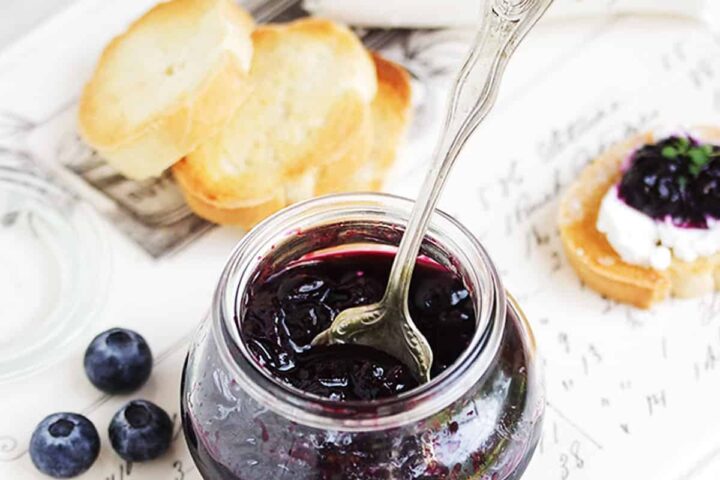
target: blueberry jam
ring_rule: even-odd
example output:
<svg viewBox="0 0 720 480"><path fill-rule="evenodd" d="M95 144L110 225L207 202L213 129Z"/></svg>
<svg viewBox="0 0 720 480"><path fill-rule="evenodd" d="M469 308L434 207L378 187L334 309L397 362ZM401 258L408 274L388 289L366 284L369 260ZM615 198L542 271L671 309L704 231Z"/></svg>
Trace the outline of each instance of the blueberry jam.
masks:
<svg viewBox="0 0 720 480"><path fill-rule="evenodd" d="M245 316L240 325L243 339L258 362L276 378L303 391L335 400L371 400L399 394L418 386L408 368L393 357L368 347L343 345L311 347L311 341L316 335L328 328L338 313L350 307L378 302L382 297L393 259L393 254L378 251L337 254L312 257L295 263L261 282L255 282L248 292L245 305ZM429 342L434 353L432 377L437 376L454 363L470 343L475 331L475 314L472 299L459 276L430 260L421 260L417 266L411 283L409 308L412 319Z"/></svg>
<svg viewBox="0 0 720 480"><path fill-rule="evenodd" d="M183 375L182 422L187 443L195 464L204 478L216 480L262 480L287 477L302 480L467 480L471 479L520 480L540 437L541 427L542 396L537 386L539 379L534 360L532 341L524 324L514 307L509 307L500 349L488 368L485 378L474 385L454 404L419 423L379 432L359 432L325 431L289 421L250 400L239 385L231 380L215 392L211 388L218 380L193 383L193 357L188 358ZM346 352L362 362L379 360L374 351L361 355L350 349ZM186 400L197 395L198 403Z"/></svg>
<svg viewBox="0 0 720 480"><path fill-rule="evenodd" d="M619 197L632 207L657 220L671 219L674 225L691 228L708 228L708 217L720 220L720 146L701 143L692 137L672 136L653 144L644 146L634 153L619 185Z"/></svg>
<svg viewBox="0 0 720 480"><path fill-rule="evenodd" d="M461 255L452 255L439 244L426 250L436 261L421 256L411 281L408 307L415 323L434 350L433 383L420 389L405 366L394 358L371 348L345 345L315 347L310 342L345 308L378 301L383 294L395 252L372 241L388 233L372 222L349 225L343 217L341 223L325 225L298 238L292 229L286 243L275 243L270 254L256 255L250 246L239 250L220 281L212 313L198 332L187 359L181 383L181 410L183 430L195 465L204 478L216 480L261 480L287 478L298 480L520 480L540 437L544 400L534 341L527 323L516 304L506 298L490 263L487 271L477 244L465 244ZM478 297L484 304L483 339L476 340ZM462 268L462 277L444 264ZM236 346L240 340L247 351Z"/></svg>

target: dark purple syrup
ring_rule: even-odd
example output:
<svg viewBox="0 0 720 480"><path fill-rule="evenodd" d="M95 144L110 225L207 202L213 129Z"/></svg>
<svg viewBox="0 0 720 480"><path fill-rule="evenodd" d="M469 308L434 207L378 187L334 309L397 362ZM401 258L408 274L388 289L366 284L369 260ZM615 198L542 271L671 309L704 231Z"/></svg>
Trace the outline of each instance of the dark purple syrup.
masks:
<svg viewBox="0 0 720 480"><path fill-rule="evenodd" d="M212 382L185 383L187 375L183 374L181 402L184 432L195 463L204 478L219 480L290 478L322 480L365 480L388 479L427 480L464 480L475 478L518 480L527 466L541 431L541 405L537 374L533 360L531 338L512 305L505 319L499 349L488 365L482 381L474 382L458 400L424 420L384 431L341 432L320 429L294 422L261 407L240 389L230 386L230 393ZM260 365L280 381L323 397L341 400L366 400L396 395L417 386L405 366L396 359L370 348L353 346L311 347L310 342L342 309L379 300L383 294L394 252L355 251L307 257L277 272L258 273L247 293L239 327L242 338ZM436 376L458 360L476 332L474 302L459 276L431 260L419 260L411 283L409 309L416 324L431 344L435 357L432 375ZM193 391L199 402L187 402Z"/></svg>
<svg viewBox="0 0 720 480"><path fill-rule="evenodd" d="M675 225L692 228L708 228L707 217L720 219L720 146L703 144L690 137L672 136L653 144L644 146L634 153L619 185L619 197L632 207L657 220L671 219Z"/></svg>
<svg viewBox="0 0 720 480"><path fill-rule="evenodd" d="M350 307L369 304L380 300L384 292L394 254L379 251L328 255L311 258L296 263L262 281L253 283L246 297L244 318L240 323L242 338L261 366L269 370L276 379L310 393L335 400L370 400L399 394L418 386L408 368L393 357L368 347L347 345L311 347L312 339L328 327L339 312ZM412 319L429 342L434 353L434 360L431 375L435 377L452 365L469 345L476 328L473 302L467 289L458 275L429 260L421 260L417 265L411 282L409 308Z"/></svg>
<svg viewBox="0 0 720 480"><path fill-rule="evenodd" d="M284 465L289 460L313 466L313 474L288 469L288 478L312 478L318 480L371 480L396 478L406 480L465 480L473 478L491 478L499 480L520 480L541 433L541 422L527 423L528 409L532 409L536 373L528 356L528 337L516 312L511 308L507 312L503 337L498 354L489 367L487 374L492 381L478 383L467 393L474 399L444 424L438 427L428 424L420 428L417 436L403 437L399 431L390 431L381 439L369 433L358 434L349 445L341 441L331 432L325 440L309 440L301 435L307 430L286 420L276 431L285 432L279 435L268 435L267 426L256 420L249 420L248 425L237 429L237 437L249 440L240 446L216 441L199 428L186 401L181 402L183 426L188 446L196 466L206 480L241 480L249 478L279 478L272 475L261 477L249 466L231 471L228 464L242 465L249 459L254 460L259 454L277 458L278 465ZM424 447L428 442L422 432L430 436L435 458L449 458L459 451L464 452L460 461L445 464L425 455ZM501 424L495 428L489 428L486 417L493 418L500 411L505 412L495 420ZM187 375L183 373L182 398L185 399L189 386L184 383ZM264 415L264 420L284 421L280 416ZM237 419L227 419L228 428L236 424ZM232 463L217 460L232 458ZM217 409L213 405L199 408Z"/></svg>

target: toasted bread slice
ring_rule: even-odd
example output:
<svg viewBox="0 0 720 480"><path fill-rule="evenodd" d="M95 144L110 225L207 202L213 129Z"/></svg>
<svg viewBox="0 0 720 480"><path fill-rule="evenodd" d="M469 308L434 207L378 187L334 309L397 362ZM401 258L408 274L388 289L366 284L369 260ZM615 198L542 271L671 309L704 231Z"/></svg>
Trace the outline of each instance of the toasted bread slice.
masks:
<svg viewBox="0 0 720 480"><path fill-rule="evenodd" d="M343 157L344 162L339 162L340 168L331 166L321 171L315 194L320 195L350 191L381 191L387 173L394 162L398 149L402 143L411 118L411 110L412 92L410 76L403 67L382 57L378 53L373 54L378 80L378 91L371 108L371 119L373 138L368 151L355 155L347 155ZM342 176L335 174L340 170L344 171ZM354 163L359 157L362 162Z"/></svg>
<svg viewBox="0 0 720 480"><path fill-rule="evenodd" d="M407 71L401 66L385 59L375 53L373 57L375 62L378 79L378 94L372 105L373 142L369 160L361 169L356 176L361 185L367 190L376 191L382 189L387 172L393 164L411 119L412 95L411 80Z"/></svg>
<svg viewBox="0 0 720 480"><path fill-rule="evenodd" d="M154 7L109 44L102 54L92 77L82 93L79 108L79 129L83 138L120 172L133 179L142 179L157 175L197 147L203 140L216 133L226 124L249 93L248 75L253 51L251 36L254 26L252 18L231 0L173 0Z"/></svg>
<svg viewBox="0 0 720 480"><path fill-rule="evenodd" d="M218 224L239 226L247 231L261 221L272 214L291 204L317 196L333 193L352 191L359 187L354 183L354 169L357 164L367 160L369 153L369 141L359 136L357 140L353 140L344 154L335 164L335 168L311 169L303 176L295 177L292 181L288 181L283 188L276 190L277 194L259 203L243 207L231 208L222 208L213 203L205 201L183 185L183 176L176 176L187 203L196 214L207 220Z"/></svg>
<svg viewBox="0 0 720 480"><path fill-rule="evenodd" d="M250 76L253 93L223 130L174 166L173 172L190 205L202 216L212 221L250 226L257 216L253 210L268 205L285 205L314 195L331 182L327 172L335 166L335 176L339 181L347 164L360 164L368 156L364 152L372 140L371 104L377 93L377 77L372 59L355 35L346 28L323 19L304 19L289 24L260 26L253 35L255 53ZM233 219L232 211L237 211L237 218Z"/></svg>
<svg viewBox="0 0 720 480"><path fill-rule="evenodd" d="M411 90L410 77L402 67L386 60L375 54L373 58L376 64L378 80L378 92L372 104L371 115L363 118L360 134L346 143L345 150L338 160L319 169L309 169L304 176L298 177L284 188L276 190L277 194L260 203L239 208L222 208L195 195L191 189L183 186L184 175L176 175L190 207L199 215L215 223L237 225L249 229L267 216L294 202L325 194L365 190L377 190L382 186L383 176L392 164L410 118L411 102ZM373 133L371 143L367 137L368 131Z"/></svg>
<svg viewBox="0 0 720 480"><path fill-rule="evenodd" d="M720 255L701 258L694 262L683 262L675 258L668 270L660 271L624 262L596 226L601 201L609 189L620 180L622 164L634 150L657 140L652 133L646 133L614 146L588 166L566 193L561 201L559 212L560 236L569 261L583 281L590 287L613 300L634 305L641 308L648 308L672 295L684 298L700 296L720 288ZM708 141L720 141L720 129L702 127L692 130Z"/></svg>
<svg viewBox="0 0 720 480"><path fill-rule="evenodd" d="M298 177L292 182L288 182L283 189L279 189L276 195L262 202L252 206L233 208L222 208L200 198L185 188L181 188L188 205L197 215L211 222L224 225L233 225L248 230L267 217L291 204L317 196L334 193L353 191L356 186L339 180L334 174L338 174L343 178L353 178L353 172L346 170L361 161L366 161L369 150L366 142L359 141L350 147L341 160L337 162L338 170L333 169L311 170L305 176Z"/></svg>

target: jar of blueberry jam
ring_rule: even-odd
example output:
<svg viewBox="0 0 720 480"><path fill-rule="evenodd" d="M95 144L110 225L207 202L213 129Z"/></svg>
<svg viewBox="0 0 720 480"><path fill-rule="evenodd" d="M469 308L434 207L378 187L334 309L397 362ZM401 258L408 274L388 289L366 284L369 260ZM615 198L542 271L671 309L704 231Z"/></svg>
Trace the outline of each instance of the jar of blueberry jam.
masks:
<svg viewBox="0 0 720 480"><path fill-rule="evenodd" d="M377 302L382 296L394 253L412 204L396 197L364 194L325 197L291 207L265 221L243 238L231 257L221 277L210 313L193 342L184 371L181 398L185 436L199 470L206 479L240 480L431 479L478 479L507 480L521 478L539 438L544 402L535 343L525 317L505 291L489 257L473 235L451 217L435 213L411 282L409 309L414 322L428 340L434 352L431 382L419 386L407 367L391 356L367 347L345 345L311 346L313 337L329 326L336 314L349 307Z"/></svg>

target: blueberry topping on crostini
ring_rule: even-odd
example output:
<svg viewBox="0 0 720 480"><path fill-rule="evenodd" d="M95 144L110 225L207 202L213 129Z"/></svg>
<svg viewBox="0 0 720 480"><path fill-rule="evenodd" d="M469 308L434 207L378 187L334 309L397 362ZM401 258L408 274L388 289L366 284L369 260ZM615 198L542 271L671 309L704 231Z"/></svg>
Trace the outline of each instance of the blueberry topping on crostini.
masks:
<svg viewBox="0 0 720 480"><path fill-rule="evenodd" d="M619 185L619 197L630 206L657 220L670 220L677 226L693 228L708 228L707 217L720 218L720 146L702 143L690 136L671 136L653 144L643 146L633 154Z"/></svg>

